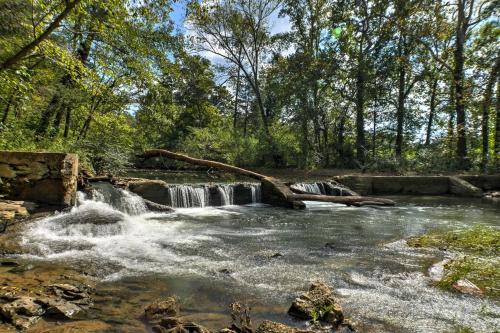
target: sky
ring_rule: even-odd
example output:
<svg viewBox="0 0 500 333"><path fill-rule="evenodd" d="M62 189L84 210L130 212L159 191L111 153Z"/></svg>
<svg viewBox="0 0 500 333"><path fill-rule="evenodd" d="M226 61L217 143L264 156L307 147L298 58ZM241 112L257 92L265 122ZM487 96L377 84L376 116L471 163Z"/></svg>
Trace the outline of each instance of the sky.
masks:
<svg viewBox="0 0 500 333"><path fill-rule="evenodd" d="M185 1L175 1L172 6L173 10L170 16L175 26L175 31L178 33L182 33L184 34L189 33L185 20L186 12L186 5ZM291 23L287 17L278 17L279 9L271 16L270 21L272 22L271 29L271 34L276 34L291 31ZM219 64L223 62L223 59L219 56L206 52L200 55L208 59L214 64Z"/></svg>

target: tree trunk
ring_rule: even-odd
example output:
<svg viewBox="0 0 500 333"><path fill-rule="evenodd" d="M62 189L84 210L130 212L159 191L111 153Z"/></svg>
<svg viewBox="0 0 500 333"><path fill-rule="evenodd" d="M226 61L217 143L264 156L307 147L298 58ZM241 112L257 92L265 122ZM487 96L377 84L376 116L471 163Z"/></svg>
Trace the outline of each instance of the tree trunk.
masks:
<svg viewBox="0 0 500 333"><path fill-rule="evenodd" d="M377 113L376 108L374 108L373 113L373 120L372 139L372 157L374 161L376 157L376 137L377 131L376 132L377 121Z"/></svg>
<svg viewBox="0 0 500 333"><path fill-rule="evenodd" d="M15 93L13 91L10 95L6 105L2 119L0 122L2 124L6 124L10 109L11 106L14 101L15 97Z"/></svg>
<svg viewBox="0 0 500 333"><path fill-rule="evenodd" d="M454 100L455 92L453 83L450 87L450 101L448 107L449 114L448 121L447 130L448 148L449 158L450 164L454 164L452 163L454 156L454 152L453 154L454 146L454 141L455 129L454 125L455 121L455 112L453 104Z"/></svg>
<svg viewBox="0 0 500 333"><path fill-rule="evenodd" d="M495 161L497 167L500 167L500 74L497 78L496 102L495 107L495 114L496 118L495 123L495 141L494 145Z"/></svg>
<svg viewBox="0 0 500 333"><path fill-rule="evenodd" d="M308 125L307 116L303 113L300 118L301 118L301 128L302 132L301 139L301 146L302 158L300 161L299 166L302 168L307 168L309 160L309 151L308 130Z"/></svg>
<svg viewBox="0 0 500 333"><path fill-rule="evenodd" d="M66 7L54 20L47 28L44 32L33 41L25 46L15 54L8 58L0 64L0 71L10 68L29 54L33 50L42 42L47 39L50 35L60 24L77 4L81 2L81 0L75 0L71 2L66 2Z"/></svg>
<svg viewBox="0 0 500 333"><path fill-rule="evenodd" d="M395 204L392 200L368 197L354 196L330 196L320 195L294 194L287 185L271 177L248 170L219 162L201 159L193 158L186 155L171 152L166 150L155 149L146 151L138 156L144 158L148 158L161 156L180 161L186 162L191 164L204 166L242 175L262 181L263 187L263 197L265 196L269 199L269 203L287 207L305 207L299 202L304 200L328 202L359 206L364 205L381 205L386 206Z"/></svg>
<svg viewBox="0 0 500 333"><path fill-rule="evenodd" d="M60 106L61 100L59 93L55 92L50 101L48 105L43 112L40 121L39 125L36 131L36 135L39 137L44 135L47 131L49 127L53 117ZM62 84L68 77L66 74L62 79L61 82Z"/></svg>
<svg viewBox="0 0 500 333"><path fill-rule="evenodd" d="M234 107L233 124L233 130L236 130L237 124L238 111L239 101L239 94L240 86L241 72L240 67L237 67L237 71L236 86ZM242 53L241 46L238 53L238 58L241 59L241 51Z"/></svg>
<svg viewBox="0 0 500 333"><path fill-rule="evenodd" d="M398 86L398 101L396 119L397 117L397 126L396 143L395 152L396 158L400 159L402 154L403 138L403 134L405 111L405 104L406 70L406 64L405 39L402 35L399 39L398 48L399 52L399 66L398 73L399 71Z"/></svg>
<svg viewBox="0 0 500 333"><path fill-rule="evenodd" d="M344 150L344 144L345 136L344 138L345 132L345 119L346 117L343 113L340 118L339 123L337 137L337 144L336 144L338 156L339 158L343 163L343 165L345 161Z"/></svg>
<svg viewBox="0 0 500 333"><path fill-rule="evenodd" d="M394 206L394 201L388 199L368 197L356 196L333 196L313 194L294 194L290 197L295 201L315 201L335 203L350 205L355 206L371 205L390 206Z"/></svg>
<svg viewBox="0 0 500 333"><path fill-rule="evenodd" d="M426 137L425 146L429 146L430 144L432 131L433 121L435 113L436 105L437 87L438 81L437 79L433 79L431 87L430 96L430 110L428 119Z"/></svg>
<svg viewBox="0 0 500 333"><path fill-rule="evenodd" d="M71 108L67 108L66 110L66 114L64 130L63 136L64 138L68 138L70 125L71 119Z"/></svg>
<svg viewBox="0 0 500 333"><path fill-rule="evenodd" d="M456 131L457 133L457 145L456 156L458 167L462 169L467 168L467 155L466 132L466 119L465 112L464 89L464 61L465 63L464 48L466 35L467 25L465 14L465 5L463 1L459 0L458 3L457 22L456 33L456 41L454 53L454 61L453 76L455 92Z"/></svg>
<svg viewBox="0 0 500 333"><path fill-rule="evenodd" d="M494 86L500 69L500 55L496 60L494 65L491 70L483 96L483 100L481 104L482 114L482 156L481 167L484 173L487 167L489 159L489 130L490 108L493 91Z"/></svg>
<svg viewBox="0 0 500 333"><path fill-rule="evenodd" d="M365 86L365 75L362 60L360 60L358 69L357 73L356 90L356 156L357 160L361 167L363 167L366 161L365 158L366 154L365 149L365 143L364 120Z"/></svg>

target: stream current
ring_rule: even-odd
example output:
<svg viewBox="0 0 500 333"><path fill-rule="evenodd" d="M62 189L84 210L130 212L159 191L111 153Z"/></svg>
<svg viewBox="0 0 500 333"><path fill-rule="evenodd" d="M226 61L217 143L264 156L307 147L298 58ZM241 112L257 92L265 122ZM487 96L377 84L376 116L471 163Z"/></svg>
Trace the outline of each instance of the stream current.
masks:
<svg viewBox="0 0 500 333"><path fill-rule="evenodd" d="M126 306L127 299L138 298L133 304L139 314L145 304L160 296L176 294L183 304L183 312L210 328L220 328L229 321L228 306L233 300L251 304L254 321L268 319L299 325L285 314L294 297L306 290L312 281L322 280L334 288L347 316L355 320L363 332L454 332L461 327L470 327L476 332L494 332L500 330L500 304L492 300L443 291L433 287L426 272L429 266L447 255L443 251L409 248L403 239L436 229L453 229L478 223L500 227L500 208L474 200L445 197L397 197L398 206L389 208L371 207L356 208L339 205L307 203L306 210L290 210L272 207L257 203L243 206L180 208L170 213L149 213L140 196L101 184L91 198L79 192L79 204L69 212L59 214L31 223L23 235L23 244L29 251L25 258L34 262L62 263L99 277L103 293L126 302L115 301L115 307ZM112 316L113 323L125 329L130 321L130 312L111 315L102 310L94 310L92 317L107 321Z"/></svg>

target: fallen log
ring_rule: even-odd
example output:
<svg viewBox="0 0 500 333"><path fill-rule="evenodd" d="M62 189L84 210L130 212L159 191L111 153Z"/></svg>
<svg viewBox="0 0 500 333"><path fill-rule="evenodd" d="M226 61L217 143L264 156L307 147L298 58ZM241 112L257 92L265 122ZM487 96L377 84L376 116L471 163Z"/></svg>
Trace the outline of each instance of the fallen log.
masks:
<svg viewBox="0 0 500 333"><path fill-rule="evenodd" d="M261 180L267 176L252 171L219 162L201 159L193 158L186 155L171 152L166 150L157 149L145 151L143 154L140 154L139 157L147 158L156 157L166 157L175 160L186 162L190 164L204 166L218 169L247 176L254 179Z"/></svg>
<svg viewBox="0 0 500 333"><path fill-rule="evenodd" d="M300 201L315 201L336 203L349 205L356 206L373 205L388 206L392 206L396 203L393 201L388 199L368 197L358 196L334 196L314 194L293 194L289 199Z"/></svg>
<svg viewBox="0 0 500 333"><path fill-rule="evenodd" d="M305 208L303 201L316 201L336 203L355 206L372 205L390 206L395 204L393 200L370 197L354 196L333 196L310 194L297 194L286 184L274 178L263 175L256 172L219 162L195 158L185 155L161 149L156 149L147 151L137 156L143 158L162 157L166 157L171 159L189 163L195 165L200 165L246 176L255 179L260 180L262 185L262 201L272 205L293 208Z"/></svg>

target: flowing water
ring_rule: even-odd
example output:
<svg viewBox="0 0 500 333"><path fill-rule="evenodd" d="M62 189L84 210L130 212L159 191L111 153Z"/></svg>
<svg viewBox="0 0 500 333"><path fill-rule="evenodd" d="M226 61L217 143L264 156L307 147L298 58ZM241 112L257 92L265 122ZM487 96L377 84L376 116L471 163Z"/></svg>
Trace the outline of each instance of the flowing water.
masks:
<svg viewBox="0 0 500 333"><path fill-rule="evenodd" d="M430 286L427 268L444 257L444 252L409 248L403 239L438 228L449 229L480 223L500 227L500 209L471 199L397 197L397 207L381 208L354 208L330 204L309 204L306 210L289 210L258 204L232 206L231 189L222 187L227 195L223 207L207 207L206 192L194 191L183 203L196 198L195 208L180 208L171 213L149 213L141 198L129 192L101 186L90 198L80 194L79 205L70 211L32 223L24 233L23 244L29 251L25 258L34 262L61 262L100 277L102 294L114 299L113 310L106 310L105 302L92 314L93 318L107 320L125 330L135 312L116 313L116 308L127 306L126 300L136 300L133 307L138 314L145 304L160 296L175 294L181 298L184 313L212 328L220 328L229 321L227 307L233 300L252 304L255 320L268 319L291 323L286 311L292 300L313 281L323 280L335 288L346 315L359 323L363 332L453 332L460 326L472 327L476 332L494 332L500 329L500 304L491 300L442 291ZM181 188L177 198L184 196Z"/></svg>

